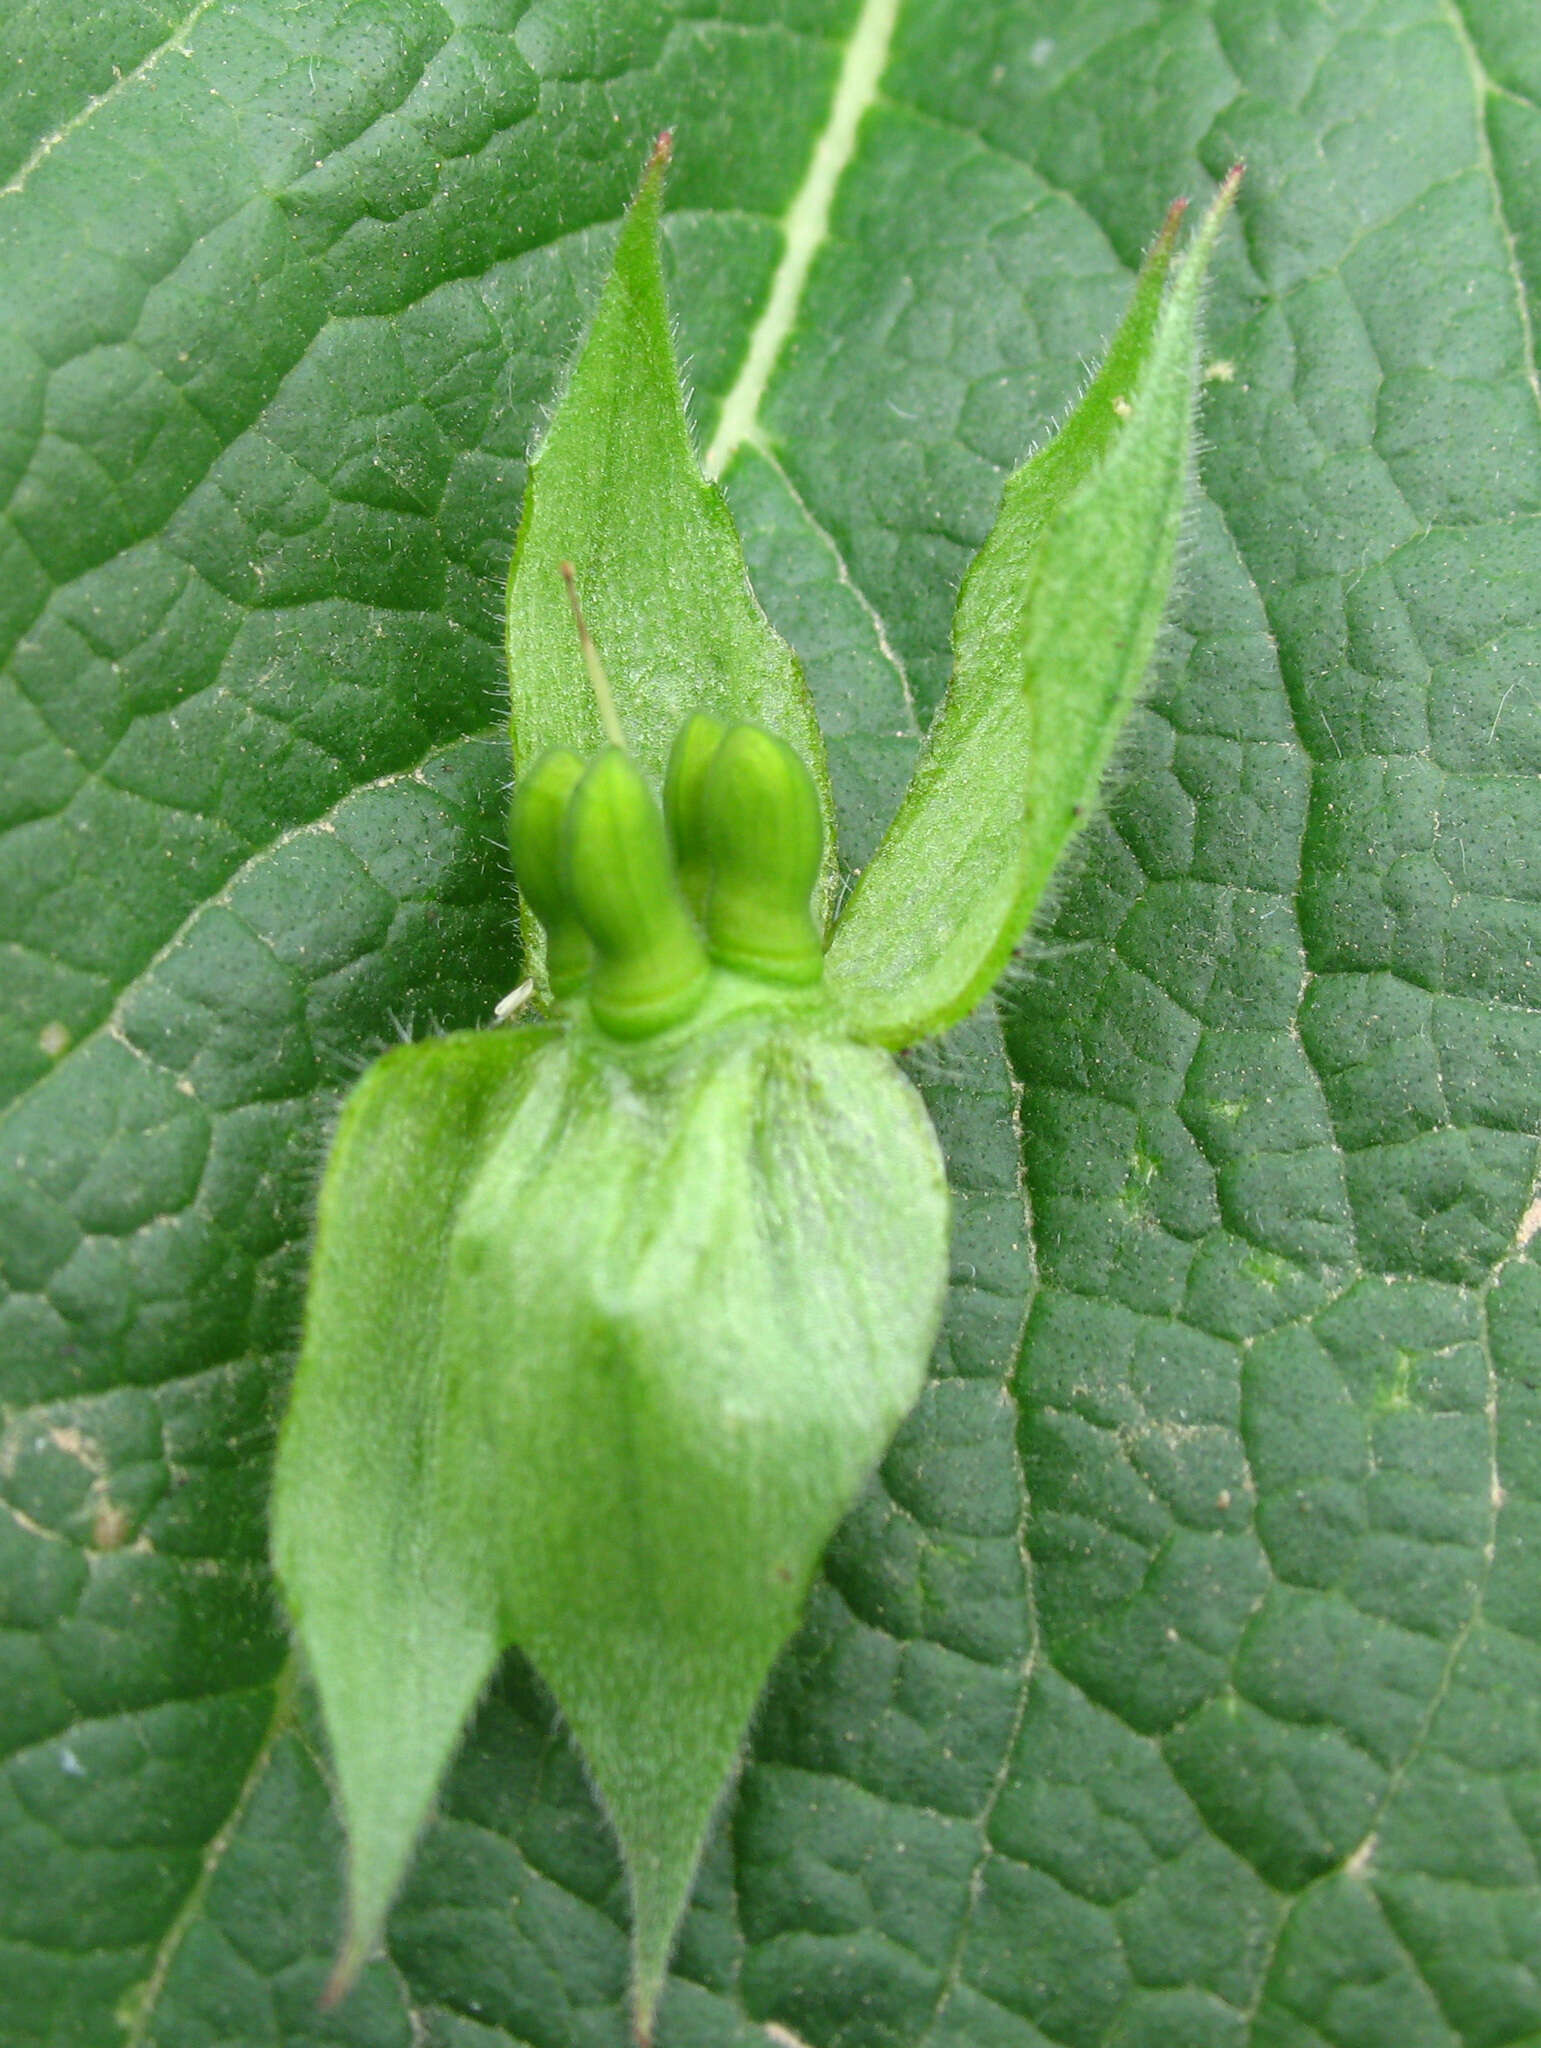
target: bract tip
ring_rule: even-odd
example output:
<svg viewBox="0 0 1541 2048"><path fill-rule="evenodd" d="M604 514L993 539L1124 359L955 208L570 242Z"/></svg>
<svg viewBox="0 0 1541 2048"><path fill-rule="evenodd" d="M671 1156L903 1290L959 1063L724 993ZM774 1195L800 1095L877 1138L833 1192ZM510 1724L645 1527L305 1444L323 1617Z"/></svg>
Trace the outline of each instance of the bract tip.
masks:
<svg viewBox="0 0 1541 2048"><path fill-rule="evenodd" d="M324 2013L332 2011L349 1994L357 1979L364 1958L349 1941L340 1952L317 2002L317 2011Z"/></svg>

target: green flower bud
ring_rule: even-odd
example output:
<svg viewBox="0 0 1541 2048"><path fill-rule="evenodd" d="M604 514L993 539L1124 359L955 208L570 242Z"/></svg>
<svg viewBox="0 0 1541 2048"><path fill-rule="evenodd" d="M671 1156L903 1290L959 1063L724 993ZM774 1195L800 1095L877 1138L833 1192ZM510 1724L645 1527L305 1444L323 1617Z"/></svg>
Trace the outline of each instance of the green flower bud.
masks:
<svg viewBox="0 0 1541 2048"><path fill-rule="evenodd" d="M696 917L704 921L711 880L711 868L701 820L701 795L705 776L727 730L721 721L699 710L689 717L679 731L670 754L663 787L664 812L682 890Z"/></svg>
<svg viewBox="0 0 1541 2048"><path fill-rule="evenodd" d="M568 806L563 868L570 897L597 954L588 994L596 1023L619 1038L647 1037L685 1019L701 1001L709 974L707 957L678 887L660 809L631 756L614 747L603 750L588 767Z"/></svg>
<svg viewBox="0 0 1541 2048"><path fill-rule="evenodd" d="M803 986L819 979L823 970L823 948L810 906L822 859L822 822L816 789L808 769L788 743L753 725L735 725L717 747L702 783L698 814L713 873L707 912L708 945L713 958L732 969L780 982Z"/></svg>
<svg viewBox="0 0 1541 2048"><path fill-rule="evenodd" d="M560 1000L574 995L588 976L592 962L591 946L575 911L562 871L565 820L571 798L584 773L584 761L570 749L554 748L544 752L517 788L511 810L510 843L516 874L523 894L545 929L547 940L547 972L552 994Z"/></svg>
<svg viewBox="0 0 1541 2048"><path fill-rule="evenodd" d="M554 1021L398 1047L367 1074L346 1105L321 1192L305 1339L277 1465L274 1549L331 1737L352 1846L348 1935L328 1996L338 1998L369 1956L460 1731L504 1647L519 1644L557 1699L617 1833L631 1885L634 2038L644 2046L714 1810L738 1763L757 1695L797 1619L822 1549L921 1388L946 1289L949 1209L943 1161L921 1104L880 1046L909 1046L969 1013L1010 956L1099 780L1154 640L1183 513L1203 271L1236 185L1231 174L1189 256L1168 280L1175 214L1137 286L1133 310L1064 433L1007 483L1002 513L958 600L955 674L909 794L846 908L825 969L811 901L823 830L809 767L823 758L796 664L754 606L720 499L701 486L672 369L657 238L664 139L626 223L588 342L532 474L510 585L508 648L518 742L603 729L614 743L587 768L570 752L543 756L516 799L512 831L526 897L552 934L552 981L571 990L575 958L593 941L590 1001ZM727 713L800 735L800 755L759 726L695 718L679 733L660 811L637 763L577 597L572 555L592 566L597 617L623 662L621 696L649 776L699 674ZM704 946L670 858L669 832L703 914ZM566 582L581 663L559 612L553 567Z"/></svg>

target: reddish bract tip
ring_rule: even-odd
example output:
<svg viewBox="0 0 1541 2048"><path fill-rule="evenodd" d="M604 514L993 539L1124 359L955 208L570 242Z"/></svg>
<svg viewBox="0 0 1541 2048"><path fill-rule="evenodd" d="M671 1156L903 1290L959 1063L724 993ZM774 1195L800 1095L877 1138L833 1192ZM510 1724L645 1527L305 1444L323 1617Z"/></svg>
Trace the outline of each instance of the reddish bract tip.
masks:
<svg viewBox="0 0 1541 2048"><path fill-rule="evenodd" d="M664 129L659 135L654 145L647 167L650 171L668 164L672 157L673 137L673 129Z"/></svg>
<svg viewBox="0 0 1541 2048"><path fill-rule="evenodd" d="M345 1953L336 1963L317 2001L317 2010L322 2013L330 2012L340 2003L352 1987L357 1975L357 1969L351 1958Z"/></svg>
<svg viewBox="0 0 1541 2048"><path fill-rule="evenodd" d="M1152 256L1169 251L1174 244L1181 224L1190 202L1184 197L1178 197L1171 202L1151 252Z"/></svg>

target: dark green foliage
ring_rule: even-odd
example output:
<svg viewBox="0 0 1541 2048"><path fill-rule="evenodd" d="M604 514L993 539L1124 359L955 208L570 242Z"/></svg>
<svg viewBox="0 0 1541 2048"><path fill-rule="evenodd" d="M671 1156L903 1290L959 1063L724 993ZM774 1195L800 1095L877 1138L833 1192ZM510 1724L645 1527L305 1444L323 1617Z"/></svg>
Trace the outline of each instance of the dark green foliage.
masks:
<svg viewBox="0 0 1541 2048"><path fill-rule="evenodd" d="M910 1L759 420L726 476L760 598L803 661L825 725L847 859L868 857L948 674L951 604L1011 467L1074 398L1170 197L1250 165L1209 315L1204 453L1173 621L1112 802L1008 986L1004 1042L980 1019L913 1063L946 1140L958 1222L950 1309L931 1389L833 1547L698 1890L658 2029L671 2048L764 2048L766 2018L819 2047L1489 2048L1541 2031L1541 1600L1541 1274L1520 1241L1537 1167L1541 421L1527 313L1541 284L1541 43L1519 0L1350 0L1332 9L1202 0ZM36 99L6 98L9 166L111 89L2 201L3 732L3 1454L0 1458L0 2014L6 2048L112 2048L122 2006L142 2047L620 2045L627 1965L621 1875L576 1763L517 1661L494 1681L375 1963L348 2005L315 2012L339 1933L339 1846L304 1702L289 1709L263 1529L272 1433L293 1353L318 1153L339 1089L402 1026L483 1024L520 971L503 845L500 591L530 444L597 293L639 160L672 121L671 298L708 431L766 297L781 221L825 122L853 7L803 0L692 8L227 2L213 9L92 11L98 55L48 21Z"/></svg>

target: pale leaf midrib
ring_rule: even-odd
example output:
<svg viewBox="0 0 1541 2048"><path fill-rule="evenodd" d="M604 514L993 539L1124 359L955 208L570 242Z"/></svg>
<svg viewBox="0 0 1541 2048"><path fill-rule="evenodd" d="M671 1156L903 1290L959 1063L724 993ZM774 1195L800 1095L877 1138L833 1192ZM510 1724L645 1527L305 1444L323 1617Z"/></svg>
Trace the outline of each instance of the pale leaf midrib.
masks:
<svg viewBox="0 0 1541 2048"><path fill-rule="evenodd" d="M812 264L829 237L832 209L838 186L853 157L863 116L877 100L901 0L864 0L847 45L825 123L815 140L805 174L781 222L782 253L738 375L724 400L705 464L709 476L719 476L739 445L760 440L760 414L768 384L796 322Z"/></svg>
<svg viewBox="0 0 1541 2048"><path fill-rule="evenodd" d="M152 72L167 54L177 52L186 55L185 38L214 4L216 0L197 0L195 4L174 31L148 52L133 69L120 75L101 93L90 97L71 115L39 142L8 182L0 186L0 199L21 193L38 167L66 140L89 122L99 111Z"/></svg>

